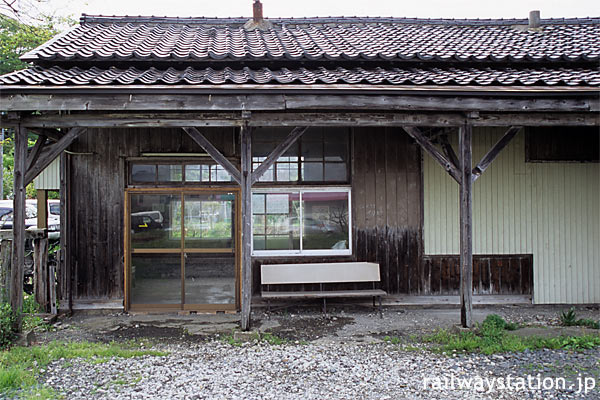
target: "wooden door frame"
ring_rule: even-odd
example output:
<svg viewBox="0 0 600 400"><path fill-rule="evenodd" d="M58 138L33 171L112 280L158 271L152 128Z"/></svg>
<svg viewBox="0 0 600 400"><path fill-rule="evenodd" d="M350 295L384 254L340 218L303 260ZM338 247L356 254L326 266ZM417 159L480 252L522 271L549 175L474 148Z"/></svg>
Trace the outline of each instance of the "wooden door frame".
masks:
<svg viewBox="0 0 600 400"><path fill-rule="evenodd" d="M241 267L241 238L242 232L241 209L241 188L233 186L207 187L189 187L173 186L169 187L124 188L124 294L124 312L135 311L197 311L202 312L231 311L238 311L241 307L241 293L242 285L241 278L242 274ZM183 302L179 304L147 304L132 307L131 300L131 256L133 252L131 248L130 237L131 228L130 223L130 194L164 194L168 193L181 195L211 193L224 193L222 192L235 193L234 221L235 231L234 241L235 279L235 304L192 304L188 305ZM185 253L184 248L172 254L181 254L182 258ZM185 294L185 286L182 286L182 298ZM205 251L199 250L192 253L202 253ZM182 272L182 281L186 278ZM182 233L182 241L184 236Z"/></svg>

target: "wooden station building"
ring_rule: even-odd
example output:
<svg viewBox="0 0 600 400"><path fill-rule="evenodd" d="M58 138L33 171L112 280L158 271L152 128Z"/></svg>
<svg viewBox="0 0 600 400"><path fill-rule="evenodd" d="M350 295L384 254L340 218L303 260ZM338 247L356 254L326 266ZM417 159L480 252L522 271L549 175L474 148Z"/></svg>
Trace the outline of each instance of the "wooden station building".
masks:
<svg viewBox="0 0 600 400"><path fill-rule="evenodd" d="M260 294L260 264L368 261L380 263L381 287L390 294L461 295L464 323L469 324L471 294L529 295L533 303L599 303L600 295L600 234L599 103L600 19L541 19L535 11L525 20L448 20L389 18L331 18L263 19L259 1L252 19L82 16L80 24L21 57L32 66L0 77L2 125L15 127L15 220L23 219L24 186L59 156L62 213L61 234L62 257L58 272L58 295L63 308L92 303L115 303L127 310L242 310L242 326L247 329L252 297ZM22 263L23 230L15 224L14 263ZM26 133L37 133L40 139L28 154Z"/></svg>

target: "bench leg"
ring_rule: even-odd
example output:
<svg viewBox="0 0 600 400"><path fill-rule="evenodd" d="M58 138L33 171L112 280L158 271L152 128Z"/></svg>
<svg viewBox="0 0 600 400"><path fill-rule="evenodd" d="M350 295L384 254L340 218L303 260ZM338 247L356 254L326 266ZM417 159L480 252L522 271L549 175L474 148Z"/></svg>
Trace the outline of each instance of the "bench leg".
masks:
<svg viewBox="0 0 600 400"><path fill-rule="evenodd" d="M323 298L323 313L326 314L327 314L326 298Z"/></svg>
<svg viewBox="0 0 600 400"><path fill-rule="evenodd" d="M270 300L267 300L268 309L268 313L270 313Z"/></svg>
<svg viewBox="0 0 600 400"><path fill-rule="evenodd" d="M376 306L376 298L374 295L372 298L373 306L374 309Z"/></svg>
<svg viewBox="0 0 600 400"><path fill-rule="evenodd" d="M379 313L381 320L382 318L382 308L381 310L382 305L382 301L381 296L378 296L379 302Z"/></svg>

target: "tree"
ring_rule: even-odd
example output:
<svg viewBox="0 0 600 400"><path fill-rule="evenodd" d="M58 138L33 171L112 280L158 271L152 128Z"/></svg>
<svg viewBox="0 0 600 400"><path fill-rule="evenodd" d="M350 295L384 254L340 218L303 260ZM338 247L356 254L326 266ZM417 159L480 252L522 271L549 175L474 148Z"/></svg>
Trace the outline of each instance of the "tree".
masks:
<svg viewBox="0 0 600 400"><path fill-rule="evenodd" d="M34 5L42 2L38 0L21 1L13 0L0 0L0 71L0 75L26 68L30 65L18 58L25 53L36 48L49 40L58 33L62 27L72 25L76 22L68 17L58 17L35 13L37 10ZM2 167L3 193L0 193L1 198L7 198L12 192L12 172L14 165L12 138L14 137L12 130L4 130L4 139L0 144L3 148L2 161ZM32 186L27 188L28 197L35 196L35 191ZM32 142L35 137L30 137L30 146ZM1 13L10 14L13 16L4 15Z"/></svg>

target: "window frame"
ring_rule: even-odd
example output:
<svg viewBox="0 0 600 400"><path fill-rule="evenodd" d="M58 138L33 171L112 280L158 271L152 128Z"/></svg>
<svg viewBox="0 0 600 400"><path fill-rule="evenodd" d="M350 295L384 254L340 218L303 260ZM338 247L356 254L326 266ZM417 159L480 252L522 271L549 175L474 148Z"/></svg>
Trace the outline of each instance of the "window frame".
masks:
<svg viewBox="0 0 600 400"><path fill-rule="evenodd" d="M253 187L251 194L290 193L299 193L300 197L300 212L298 217L301 222L299 227L300 249L296 250L254 250L254 213L253 206L251 206L251 253L253 257L257 257L306 256L349 256L353 254L352 239L352 231L353 227L352 218L352 186L301 186L288 186L284 187ZM304 213L304 207L302 204L302 192L320 193L335 192L345 192L348 196L348 249L337 250L333 249L313 249L307 250L303 249Z"/></svg>

